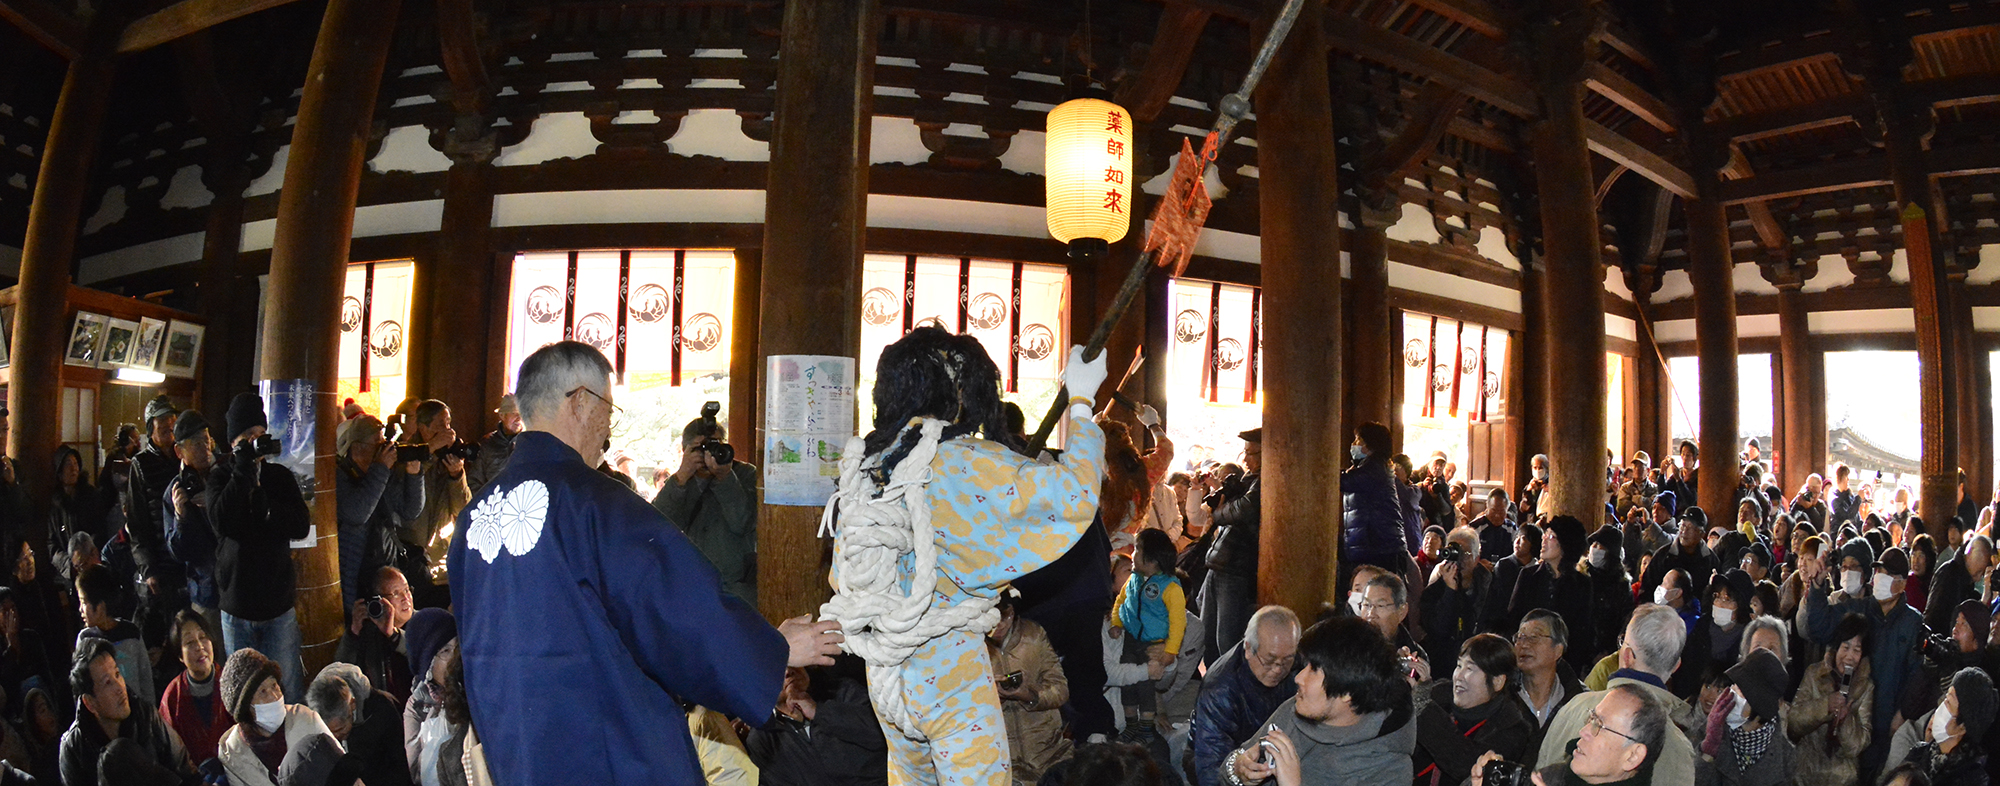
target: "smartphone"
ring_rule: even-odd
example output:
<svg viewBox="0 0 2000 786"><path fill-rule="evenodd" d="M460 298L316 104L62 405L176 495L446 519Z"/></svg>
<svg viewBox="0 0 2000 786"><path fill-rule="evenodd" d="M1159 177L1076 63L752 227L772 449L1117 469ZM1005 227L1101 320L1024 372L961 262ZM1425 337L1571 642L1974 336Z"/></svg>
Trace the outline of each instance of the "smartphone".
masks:
<svg viewBox="0 0 2000 786"><path fill-rule="evenodd" d="M1023 684L1024 678L1024 673L1018 670L1005 675L998 680L999 687L1009 690L1018 689Z"/></svg>

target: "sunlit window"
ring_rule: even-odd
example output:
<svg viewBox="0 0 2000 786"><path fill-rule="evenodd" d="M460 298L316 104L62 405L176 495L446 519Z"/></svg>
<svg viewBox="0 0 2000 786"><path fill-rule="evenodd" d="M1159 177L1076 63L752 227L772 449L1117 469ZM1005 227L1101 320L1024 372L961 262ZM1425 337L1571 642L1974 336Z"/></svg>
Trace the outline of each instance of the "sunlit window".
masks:
<svg viewBox="0 0 2000 786"><path fill-rule="evenodd" d="M415 265L409 260L356 263L348 266L340 318L338 396L341 401L351 398L371 414L393 413L406 396L409 347L413 339L410 318Z"/></svg>
<svg viewBox="0 0 2000 786"><path fill-rule="evenodd" d="M515 258L509 303L507 386L511 391L520 362L538 348L567 338L595 345L614 364L614 395L623 412L613 424L612 446L631 458L633 477L644 489L656 468L679 466L681 433L687 423L699 416L704 401L717 401L723 409L718 418L727 423L736 269L732 251L650 249L537 252L520 254ZM727 435L747 460L754 456L748 442L752 435Z"/></svg>
<svg viewBox="0 0 2000 786"><path fill-rule="evenodd" d="M1000 371L1003 399L1021 406L1027 419L1026 431L1033 432L1060 388L1060 370L1070 343L1067 331L1068 273L1064 267L1016 262L908 255L868 254L864 260L862 317L857 398L860 404L858 428L863 434L871 429L874 412L871 395L882 350L918 326L933 325L955 333L970 334L980 341ZM1051 437L1050 445L1060 445L1060 431Z"/></svg>
<svg viewBox="0 0 2000 786"><path fill-rule="evenodd" d="M1856 485L1872 485L1876 510L1886 510L1893 490L1906 485L1914 496L1919 489L1921 435L1918 357L1915 351L1851 351L1825 353L1829 461L1845 463L1856 471L1851 477Z"/></svg>
<svg viewBox="0 0 2000 786"><path fill-rule="evenodd" d="M1413 312L1403 312L1404 339L1400 358L1404 392L1401 420L1404 453L1420 466L1436 453L1443 452L1448 461L1459 468L1458 479L1480 479L1472 465L1471 426L1501 416L1509 336L1505 329Z"/></svg>
<svg viewBox="0 0 2000 786"><path fill-rule="evenodd" d="M1175 442L1179 467L1192 467L1209 460L1224 463L1240 461L1243 445L1238 433L1262 425L1261 292L1260 288L1191 279L1173 281L1166 399L1168 436Z"/></svg>
<svg viewBox="0 0 2000 786"><path fill-rule="evenodd" d="M1742 452L1746 439L1757 438L1766 468L1771 468L1771 457L1776 447L1774 440L1775 413L1772 357L1768 352L1738 355L1738 433L1736 443L1725 448L1728 456ZM1687 438L1698 442L1701 406L1699 360L1698 356L1679 356L1668 359L1668 402L1670 429L1674 444ZM1823 463L1819 458L1805 457L1810 472L1823 472ZM1711 455L1705 445L1703 455Z"/></svg>

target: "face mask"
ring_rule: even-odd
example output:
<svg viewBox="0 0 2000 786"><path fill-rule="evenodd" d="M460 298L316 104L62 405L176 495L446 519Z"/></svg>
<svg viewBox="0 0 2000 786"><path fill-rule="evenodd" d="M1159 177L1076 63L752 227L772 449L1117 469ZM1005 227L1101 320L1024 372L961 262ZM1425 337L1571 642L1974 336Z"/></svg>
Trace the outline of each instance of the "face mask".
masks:
<svg viewBox="0 0 2000 786"><path fill-rule="evenodd" d="M1595 567L1602 569L1607 568L1610 561L1608 551L1602 548L1591 548L1589 555L1590 564Z"/></svg>
<svg viewBox="0 0 2000 786"><path fill-rule="evenodd" d="M1731 729L1738 729L1748 722L1748 702L1738 694L1731 693L1734 700L1725 720Z"/></svg>
<svg viewBox="0 0 2000 786"><path fill-rule="evenodd" d="M1670 595L1670 589L1664 586L1656 587L1654 595L1654 603L1658 605L1669 605Z"/></svg>
<svg viewBox="0 0 2000 786"><path fill-rule="evenodd" d="M1946 705L1940 704L1932 716L1929 728L1932 741L1941 742L1948 740L1950 736L1948 729L1953 719L1951 712Z"/></svg>
<svg viewBox="0 0 2000 786"><path fill-rule="evenodd" d="M281 700L263 704L253 705L256 725L267 734L275 734L283 724L285 709L284 702Z"/></svg>
<svg viewBox="0 0 2000 786"><path fill-rule="evenodd" d="M1347 599L1347 604L1351 612L1356 616L1360 616L1364 599L1357 593L1352 593Z"/></svg>
<svg viewBox="0 0 2000 786"><path fill-rule="evenodd" d="M1350 455L1354 461L1360 461L1366 458L1370 454L1365 447L1353 444L1350 448Z"/></svg>
<svg viewBox="0 0 2000 786"><path fill-rule="evenodd" d="M1714 620L1717 625L1723 628L1733 627L1735 610L1726 608L1713 608L1713 614Z"/></svg>
<svg viewBox="0 0 2000 786"><path fill-rule="evenodd" d="M1872 585L1874 599L1879 601L1887 600L1893 597L1892 586L1893 578L1886 574L1875 574Z"/></svg>
<svg viewBox="0 0 2000 786"><path fill-rule="evenodd" d="M1544 469L1533 469L1533 475L1534 479L1540 481L1546 481L1548 477L1548 470Z"/></svg>
<svg viewBox="0 0 2000 786"><path fill-rule="evenodd" d="M1851 570L1842 572L1842 589L1848 596L1857 596L1861 594L1863 587L1863 575L1860 571Z"/></svg>

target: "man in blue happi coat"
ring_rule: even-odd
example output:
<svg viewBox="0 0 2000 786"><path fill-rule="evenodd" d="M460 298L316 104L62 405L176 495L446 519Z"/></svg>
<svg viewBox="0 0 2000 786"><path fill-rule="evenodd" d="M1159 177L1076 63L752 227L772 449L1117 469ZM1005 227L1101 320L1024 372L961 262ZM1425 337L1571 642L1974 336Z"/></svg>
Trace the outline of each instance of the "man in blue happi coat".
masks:
<svg viewBox="0 0 2000 786"><path fill-rule="evenodd" d="M521 366L515 390L525 425L507 465L460 514L448 562L472 720L494 780L500 783L688 784L703 780L680 699L760 725L774 712L787 666L829 665L841 640L837 623L795 618L774 629L750 605L724 592L717 573L676 527L623 485L597 471L612 416L609 361L587 344L565 341L537 350Z"/></svg>

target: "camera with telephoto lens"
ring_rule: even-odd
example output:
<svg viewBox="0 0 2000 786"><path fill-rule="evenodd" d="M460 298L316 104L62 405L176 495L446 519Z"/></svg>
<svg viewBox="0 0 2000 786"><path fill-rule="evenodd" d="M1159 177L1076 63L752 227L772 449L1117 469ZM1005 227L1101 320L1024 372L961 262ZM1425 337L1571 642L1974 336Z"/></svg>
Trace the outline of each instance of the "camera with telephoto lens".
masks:
<svg viewBox="0 0 2000 786"><path fill-rule="evenodd" d="M479 445L459 440L448 446L439 449L434 453L440 458L455 457L467 462L477 461L480 449Z"/></svg>
<svg viewBox="0 0 2000 786"><path fill-rule="evenodd" d="M432 454L428 445L421 442L403 442L409 435L402 427L399 421L392 419L384 428L384 439L396 448L396 463L420 462L428 460Z"/></svg>
<svg viewBox="0 0 2000 786"><path fill-rule="evenodd" d="M1949 634L1932 634L1920 638L1915 647L1916 652L1931 664L1943 666L1956 666L1963 658L1956 641Z"/></svg>
<svg viewBox="0 0 2000 786"><path fill-rule="evenodd" d="M1487 763L1483 771L1483 786L1532 786L1532 771L1524 764L1502 760L1495 760Z"/></svg>
<svg viewBox="0 0 2000 786"><path fill-rule="evenodd" d="M721 406L717 401L704 402L701 412L702 431L710 437L694 447L710 456L716 465L725 467L734 461L734 449L728 443L712 438L719 427L717 419Z"/></svg>
<svg viewBox="0 0 2000 786"><path fill-rule="evenodd" d="M268 456L278 456L282 451L282 444L278 439L268 434L263 434L253 439L238 443L235 448L235 452L245 457L252 459Z"/></svg>

